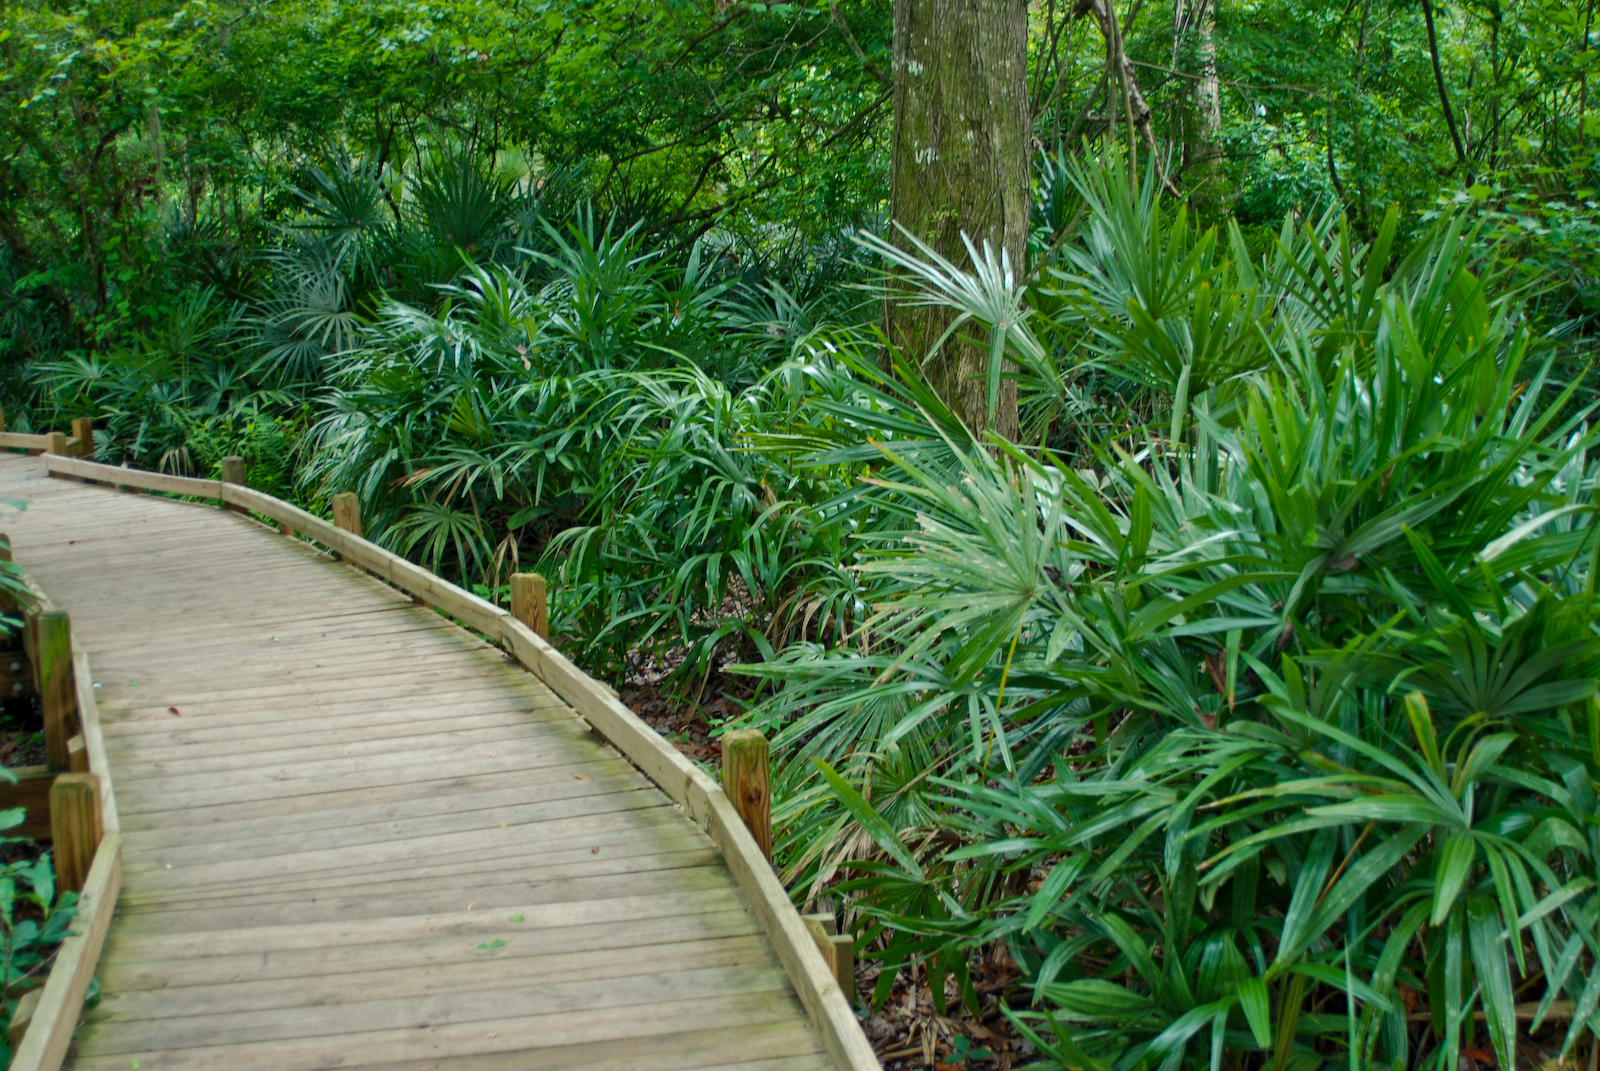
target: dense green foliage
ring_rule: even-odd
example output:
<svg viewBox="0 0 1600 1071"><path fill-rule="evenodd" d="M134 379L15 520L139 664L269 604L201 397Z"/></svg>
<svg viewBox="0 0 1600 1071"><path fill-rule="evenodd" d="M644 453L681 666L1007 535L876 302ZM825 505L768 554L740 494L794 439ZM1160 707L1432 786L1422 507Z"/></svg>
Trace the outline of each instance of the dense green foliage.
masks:
<svg viewBox="0 0 1600 1071"><path fill-rule="evenodd" d="M70 925L77 914L78 893L57 890L51 855L47 852L32 858L25 855L0 864L0 980L0 1021L10 1024L21 995L42 985L58 946L68 937ZM14 828L22 823L24 816L21 808L0 812L0 830ZM30 841L8 837L0 840L8 851L16 851L18 845L32 846ZM12 1054L7 1036L0 1036L0 1055L9 1061ZM6 780L15 780L8 770L4 772Z"/></svg>
<svg viewBox="0 0 1600 1071"><path fill-rule="evenodd" d="M1086 9L1034 3L1029 72L1038 151L1028 263L953 262L885 242L890 4L874 0L821 4L303 0L149 3L0 5L0 388L12 429L93 416L101 460L198 473L242 453L254 485L314 507L355 490L371 537L497 599L514 567L553 577L552 630L579 662L614 681L659 666L687 705L733 664L756 692L743 721L770 731L778 757L779 866L798 901L833 897L869 938L863 955L925 973L936 999L971 1003L974 952L1004 946L1025 977L1007 1001L1043 1067L1124 1071L1348 1065L1455 1070L1463 1046L1527 1066L1519 1037L1573 1051L1600 1027L1600 666L1593 359L1600 238L1592 8L1553 0L1220 4L1212 17L1115 4L1159 154L1106 118L1106 43ZM883 345L877 279L888 266L920 301L950 307L1020 390L1018 443L964 428L926 385L917 355Z"/></svg>
<svg viewBox="0 0 1600 1071"><path fill-rule="evenodd" d="M836 867L893 962L924 956L967 989L963 948L1004 939L1028 969L1035 1007L1018 1013L1043 1052L1063 1068L1212 1064L1260 1051L1273 1067L1312 1066L1346 1048L1357 1065L1454 1067L1464 1034L1514 1067L1517 993L1577 1003L1569 1044L1581 1037L1600 991L1586 960L1599 946L1595 772L1600 766L1592 434L1551 349L1492 275L1480 275L1459 220L1433 229L1403 260L1390 253L1391 224L1369 248L1332 225L1289 231L1261 263L1234 260L1121 184L1081 175L1092 223L1055 275L1055 326L1082 324L1155 385L1166 353L1181 357L1173 401L1158 431L1101 440L1089 465L1009 447L995 455L886 442L871 486L882 522L861 552L862 599L876 609L854 648L796 648L756 671L789 684L765 709L789 755L789 856L801 881L823 881ZM1207 338L1238 338L1242 322L1255 326L1255 342L1212 349ZM1036 311L1014 331L1046 326Z"/></svg>

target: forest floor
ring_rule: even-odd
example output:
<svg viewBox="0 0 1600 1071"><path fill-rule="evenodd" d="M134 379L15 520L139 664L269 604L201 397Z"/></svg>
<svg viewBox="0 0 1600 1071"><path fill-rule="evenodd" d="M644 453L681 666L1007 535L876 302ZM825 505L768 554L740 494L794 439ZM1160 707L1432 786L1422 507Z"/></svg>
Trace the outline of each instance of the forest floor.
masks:
<svg viewBox="0 0 1600 1071"><path fill-rule="evenodd" d="M1033 1051L1000 1011L999 1004L1019 985L1019 973L1003 950L977 953L970 964L980 1006L976 1014L962 1005L951 984L942 1016L937 1011L925 972L915 967L900 967L885 1003L873 1010L868 1003L880 977L882 963L857 950L857 1006L863 1029L886 1071L930 1068L941 1071L1006 1071L1026 1061ZM716 672L704 685L697 700L675 695L666 685L666 672L653 665L638 665L620 691L621 701L693 760L715 767L720 765L721 749L715 734L721 725L740 716L749 697L750 682Z"/></svg>
<svg viewBox="0 0 1600 1071"><path fill-rule="evenodd" d="M9 768L43 765L46 761L42 718L36 697L30 696L0 703L0 763Z"/></svg>

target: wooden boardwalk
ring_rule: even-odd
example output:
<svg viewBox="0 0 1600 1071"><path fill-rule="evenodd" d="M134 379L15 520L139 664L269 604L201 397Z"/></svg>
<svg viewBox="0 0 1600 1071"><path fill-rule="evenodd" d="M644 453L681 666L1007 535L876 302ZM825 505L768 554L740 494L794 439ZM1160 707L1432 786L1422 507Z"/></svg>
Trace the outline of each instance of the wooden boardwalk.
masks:
<svg viewBox="0 0 1600 1071"><path fill-rule="evenodd" d="M89 655L122 829L124 884L98 971L102 995L81 1026L68 1065L86 1071L281 1071L360 1067L381 1071L527 1071L565 1069L804 1071L832 1067L788 976L711 838L540 682L500 651L380 582L240 515L217 508L47 477L38 458L0 457L0 495L29 505L0 517L19 561L62 610Z"/></svg>

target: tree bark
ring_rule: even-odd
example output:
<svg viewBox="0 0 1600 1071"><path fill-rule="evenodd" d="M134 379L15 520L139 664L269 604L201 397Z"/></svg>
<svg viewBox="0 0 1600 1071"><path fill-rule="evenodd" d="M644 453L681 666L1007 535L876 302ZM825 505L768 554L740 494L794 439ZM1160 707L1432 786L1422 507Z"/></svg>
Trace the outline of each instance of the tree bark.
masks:
<svg viewBox="0 0 1600 1071"><path fill-rule="evenodd" d="M891 166L891 208L894 221L959 266L970 263L961 239L964 233L981 252L983 242L1007 254L1017 278L1023 274L1031 205L1029 158L1031 135L1026 72L1028 16L1025 0L896 0L894 23L895 134ZM1016 384L1003 380L992 422L987 387L988 349L952 337L926 365L930 384L976 435L990 427L1008 438L1017 434ZM916 361L924 360L956 315L943 307L906 306L891 293L885 319L889 340Z"/></svg>
<svg viewBox="0 0 1600 1071"><path fill-rule="evenodd" d="M1220 191L1215 190L1217 165L1221 158L1219 139L1221 126L1220 87L1216 64L1214 0L1176 0L1174 7L1174 68L1179 67L1181 44L1185 38L1192 38L1196 75L1193 86L1192 115L1184 118L1183 172L1186 185L1203 201L1220 200Z"/></svg>

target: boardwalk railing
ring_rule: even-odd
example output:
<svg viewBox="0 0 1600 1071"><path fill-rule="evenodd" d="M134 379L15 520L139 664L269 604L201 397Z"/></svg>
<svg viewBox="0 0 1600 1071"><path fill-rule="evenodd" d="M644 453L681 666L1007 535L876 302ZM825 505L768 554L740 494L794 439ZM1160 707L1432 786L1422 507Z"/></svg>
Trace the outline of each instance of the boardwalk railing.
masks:
<svg viewBox="0 0 1600 1071"><path fill-rule="evenodd" d="M70 436L61 432L37 433L24 433L8 432L4 430L4 417L0 414L0 450L24 450L33 454L55 453L83 457L91 456L94 451L92 421L86 418L77 418L72 421L72 432Z"/></svg>
<svg viewBox="0 0 1600 1071"><path fill-rule="evenodd" d="M370 572L421 602L441 610L500 645L576 711L708 831L760 922L833 1062L842 1071L876 1071L880 1066L833 971L839 960L819 949L818 921L800 917L758 843L724 789L640 719L609 690L583 672L517 616L324 519L237 482L191 478L106 465L52 452L42 458L51 476L214 500L273 521L286 533L296 533L328 548L346 563ZM38 1063L28 1071L52 1071L53 1065Z"/></svg>
<svg viewBox="0 0 1600 1071"><path fill-rule="evenodd" d="M40 667L40 690L46 706L47 752L60 752L50 774L47 833L52 839L60 889L79 891L78 909L69 935L60 946L9 1071L58 1071L66 1055L111 921L122 879L121 827L87 653L73 636L65 614L57 613L46 594L34 586L37 607L28 615L36 666ZM52 642L40 625L49 622L70 658L66 665L56 664L43 648ZM46 676L55 678L63 688L54 688ZM37 824L39 807L29 817ZM65 735L75 726L77 735Z"/></svg>

